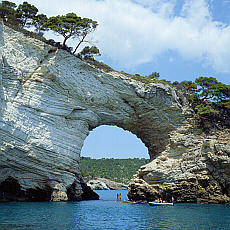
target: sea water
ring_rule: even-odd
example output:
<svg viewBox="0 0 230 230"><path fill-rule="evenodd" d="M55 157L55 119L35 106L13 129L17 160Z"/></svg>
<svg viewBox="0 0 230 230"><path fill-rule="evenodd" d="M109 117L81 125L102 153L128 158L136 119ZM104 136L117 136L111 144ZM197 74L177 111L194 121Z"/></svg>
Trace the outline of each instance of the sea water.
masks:
<svg viewBox="0 0 230 230"><path fill-rule="evenodd" d="M116 197L117 193L122 193L122 200L127 200L127 191L97 191L102 200L96 201L68 202L25 202L21 203L17 202L4 203L0 203L0 230L76 230L92 230L96 229L100 230L107 229L126 229L130 230L139 229L186 229L191 230L195 229L200 230L219 230L230 229L230 205L198 204L175 204L175 206L156 207L145 204L134 204L117 202Z"/></svg>

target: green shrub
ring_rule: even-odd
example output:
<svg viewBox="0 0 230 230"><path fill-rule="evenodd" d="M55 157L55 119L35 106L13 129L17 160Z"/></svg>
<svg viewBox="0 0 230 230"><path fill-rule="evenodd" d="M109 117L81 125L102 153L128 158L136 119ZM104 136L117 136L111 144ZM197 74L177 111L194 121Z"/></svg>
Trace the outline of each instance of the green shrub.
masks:
<svg viewBox="0 0 230 230"><path fill-rule="evenodd" d="M110 72L115 70L113 69L109 66L105 64L102 62L101 62L94 60L87 60L87 64L88 63L92 65L96 68L100 69L106 72Z"/></svg>
<svg viewBox="0 0 230 230"><path fill-rule="evenodd" d="M210 148L210 141L204 141L202 145L202 149L205 149Z"/></svg>

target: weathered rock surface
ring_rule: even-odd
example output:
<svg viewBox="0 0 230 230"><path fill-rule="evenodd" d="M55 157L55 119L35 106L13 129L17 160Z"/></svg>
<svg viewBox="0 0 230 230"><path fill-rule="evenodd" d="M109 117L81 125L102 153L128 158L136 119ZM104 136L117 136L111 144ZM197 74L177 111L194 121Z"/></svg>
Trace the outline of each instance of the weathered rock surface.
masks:
<svg viewBox="0 0 230 230"><path fill-rule="evenodd" d="M102 178L98 178L96 179L90 180L87 182L87 186L88 186L93 190L124 190L128 189L128 186L124 184L109 180L110 179Z"/></svg>
<svg viewBox="0 0 230 230"><path fill-rule="evenodd" d="M0 24L0 199L49 200L57 201L64 200L81 200L90 197L83 192L88 190L82 180L79 168L80 152L86 137L92 129L101 125L115 125L136 134L144 143L148 147L150 156L153 159L165 149L169 141L170 134L184 123L186 115L189 111L182 98L178 97L174 89L166 85L158 83L145 84L116 72L107 74L95 69L64 50L57 49L38 40L31 38Z"/></svg>
<svg viewBox="0 0 230 230"><path fill-rule="evenodd" d="M150 163L141 167L137 174L131 182L129 186L129 198L132 200L154 200L157 198L163 197L163 199L170 200L173 196L177 202L189 202L212 203L230 203L230 130L226 130L223 132L215 132L215 134L209 136L195 135L189 132L191 127L179 128L178 130L171 134L169 143L165 151L158 157Z"/></svg>

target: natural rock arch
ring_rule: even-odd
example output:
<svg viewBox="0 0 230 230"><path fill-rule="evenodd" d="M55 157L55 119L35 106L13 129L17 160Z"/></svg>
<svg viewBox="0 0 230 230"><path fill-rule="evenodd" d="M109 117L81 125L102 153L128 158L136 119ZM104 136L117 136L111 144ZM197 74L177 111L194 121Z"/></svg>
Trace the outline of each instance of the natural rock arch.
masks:
<svg viewBox="0 0 230 230"><path fill-rule="evenodd" d="M184 104L183 98L179 98L174 89L167 85L159 83L147 84L115 71L108 74L93 68L67 52L62 50L57 50L42 42L26 36L8 27L0 25L0 47L1 51L0 58L1 71L0 86L0 98L1 102L0 115L0 183L10 178L14 178L20 185L26 198L29 189L40 190L48 188L52 191L51 200L65 200L69 199L76 200L84 198L81 177L78 164L81 150L84 141L90 130L101 125L116 125L137 135L149 149L150 158L153 159L165 149L171 133L181 126L189 109Z"/></svg>

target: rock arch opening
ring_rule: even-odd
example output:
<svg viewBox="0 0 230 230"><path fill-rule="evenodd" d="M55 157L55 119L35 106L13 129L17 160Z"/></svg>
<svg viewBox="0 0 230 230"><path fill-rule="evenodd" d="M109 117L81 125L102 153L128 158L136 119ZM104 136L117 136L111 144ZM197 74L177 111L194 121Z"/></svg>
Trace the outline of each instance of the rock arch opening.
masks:
<svg viewBox="0 0 230 230"><path fill-rule="evenodd" d="M144 158L149 159L148 149L141 140L135 135L130 132L116 126L102 125L92 130L85 140L83 147L81 151L81 157L102 158Z"/></svg>
<svg viewBox="0 0 230 230"><path fill-rule="evenodd" d="M140 139L135 135L130 132L116 126L103 125L92 130L85 140L81 153L80 167L85 182L94 190L114 190L127 189L127 185L133 176L141 166L149 162L149 158L148 149Z"/></svg>

